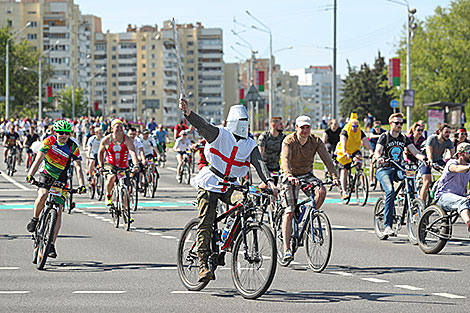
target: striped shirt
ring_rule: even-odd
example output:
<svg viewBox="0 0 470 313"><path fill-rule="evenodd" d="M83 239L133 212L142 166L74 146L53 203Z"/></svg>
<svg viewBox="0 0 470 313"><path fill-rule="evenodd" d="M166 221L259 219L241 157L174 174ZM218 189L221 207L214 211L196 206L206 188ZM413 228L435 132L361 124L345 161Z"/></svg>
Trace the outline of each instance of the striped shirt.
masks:
<svg viewBox="0 0 470 313"><path fill-rule="evenodd" d="M74 140L70 139L64 144L60 144L55 136L51 135L46 138L43 142L42 148L39 150L45 154L44 167L44 172L49 175L58 180L62 173L67 170L70 165L69 159L71 158L71 162L78 159L81 160L81 158L78 144Z"/></svg>

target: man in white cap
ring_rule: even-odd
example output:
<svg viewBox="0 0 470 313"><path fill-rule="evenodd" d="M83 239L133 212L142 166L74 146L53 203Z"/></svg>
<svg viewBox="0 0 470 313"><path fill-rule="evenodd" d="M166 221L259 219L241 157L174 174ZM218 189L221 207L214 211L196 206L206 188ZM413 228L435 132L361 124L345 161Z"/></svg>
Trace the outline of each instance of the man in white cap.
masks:
<svg viewBox="0 0 470 313"><path fill-rule="evenodd" d="M198 207L200 220L197 232L197 249L199 261L199 282L215 279L214 273L209 269L208 260L211 251L210 246L212 229L216 215L216 208L218 200L230 204L235 204L232 196L234 192L233 188L219 185L220 182L228 182L237 183L237 178L245 176L250 168L250 164L254 166L262 181L277 194L277 191L263 161L256 142L248 136L248 115L246 109L243 105L232 105L227 117L227 127L217 126L212 125L203 118L190 110L187 101L183 99L180 103L180 107L189 123L194 126L201 136L206 139L205 154L210 166L204 166L191 183L198 188Z"/></svg>
<svg viewBox="0 0 470 313"><path fill-rule="evenodd" d="M466 223L468 232L470 232L470 201L466 194L466 188L470 180L470 143L461 143L457 146L457 150L452 159L447 162L442 175L438 182L435 196L437 200L437 205L447 211L457 211L460 215L463 221Z"/></svg>
<svg viewBox="0 0 470 313"><path fill-rule="evenodd" d="M315 154L318 153L326 166L334 180L335 184L339 184L338 176L331 157L327 150L325 145L320 138L311 133L311 119L307 116L299 116L295 122L295 132L287 136L282 143L281 158L281 199L285 212L283 220L282 231L284 244L283 259L288 265L293 259L293 255L290 249L290 242L292 230L292 221L296 207L300 184L299 179L311 181L319 180L313 175L313 167ZM316 189L315 202L317 208L320 208L323 203L326 196L326 189L322 186Z"/></svg>

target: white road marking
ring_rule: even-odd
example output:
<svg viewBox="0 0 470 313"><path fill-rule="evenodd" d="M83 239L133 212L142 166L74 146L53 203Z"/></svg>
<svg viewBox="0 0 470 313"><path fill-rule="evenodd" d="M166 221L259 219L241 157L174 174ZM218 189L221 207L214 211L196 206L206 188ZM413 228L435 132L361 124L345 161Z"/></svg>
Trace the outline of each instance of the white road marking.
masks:
<svg viewBox="0 0 470 313"><path fill-rule="evenodd" d="M424 290L423 288L407 285L394 285L394 287L410 290L415 290L413 291L420 290Z"/></svg>
<svg viewBox="0 0 470 313"><path fill-rule="evenodd" d="M90 213L86 214L91 217L96 217L99 215L91 213Z"/></svg>
<svg viewBox="0 0 470 313"><path fill-rule="evenodd" d="M0 270L15 270L19 269L19 267L0 267Z"/></svg>
<svg viewBox="0 0 470 313"><path fill-rule="evenodd" d="M376 283L385 283L390 281L374 278L361 278L362 280L367 281L373 282Z"/></svg>
<svg viewBox="0 0 470 313"><path fill-rule="evenodd" d="M353 276L353 274L339 271L330 271L332 272L328 272L330 273L343 276Z"/></svg>
<svg viewBox="0 0 470 313"><path fill-rule="evenodd" d="M340 229L348 228L346 226L336 225L332 225L333 228L342 228Z"/></svg>
<svg viewBox="0 0 470 313"><path fill-rule="evenodd" d="M12 210L19 211L31 210L31 208L12 208Z"/></svg>
<svg viewBox="0 0 470 313"><path fill-rule="evenodd" d="M106 218L102 216L96 216L95 218L98 219L103 220Z"/></svg>
<svg viewBox="0 0 470 313"><path fill-rule="evenodd" d="M4 172L1 172L0 175L6 179L8 181L17 187L21 190L30 191L34 190L35 189L31 189L24 186L13 179L5 174Z"/></svg>
<svg viewBox="0 0 470 313"><path fill-rule="evenodd" d="M154 268L145 268L148 270L177 270L177 267L156 267Z"/></svg>
<svg viewBox="0 0 470 313"><path fill-rule="evenodd" d="M300 263L295 261L293 261L289 264L298 265L300 265Z"/></svg>
<svg viewBox="0 0 470 313"><path fill-rule="evenodd" d="M142 229L135 229L135 231L140 232L148 232L148 230Z"/></svg>
<svg viewBox="0 0 470 313"><path fill-rule="evenodd" d="M166 236L162 236L162 238L169 239L176 239L176 237L172 236L168 236L164 235Z"/></svg>
<svg viewBox="0 0 470 313"><path fill-rule="evenodd" d="M209 294L209 292L199 291L195 291L183 290L181 291L171 291L172 294Z"/></svg>
<svg viewBox="0 0 470 313"><path fill-rule="evenodd" d="M157 232L152 232L154 233L148 232L150 233L146 233L149 235L156 236L162 236L162 234Z"/></svg>
<svg viewBox="0 0 470 313"><path fill-rule="evenodd" d="M25 294L30 293L30 291L0 291L0 294Z"/></svg>
<svg viewBox="0 0 470 313"><path fill-rule="evenodd" d="M375 231L368 231L368 233L373 234L375 234Z"/></svg>
<svg viewBox="0 0 470 313"><path fill-rule="evenodd" d="M355 232L365 232L368 230L360 229L354 229Z"/></svg>
<svg viewBox="0 0 470 313"><path fill-rule="evenodd" d="M464 299L467 297L463 296L457 295L446 293L431 293L434 295L448 298L455 299Z"/></svg>
<svg viewBox="0 0 470 313"><path fill-rule="evenodd" d="M110 220L112 219L106 218L104 219L103 220L103 221L108 222L112 221Z"/></svg>
<svg viewBox="0 0 470 313"><path fill-rule="evenodd" d="M122 294L126 292L127 291L116 291L118 290L112 291L101 291L96 290L92 291L73 291L73 294Z"/></svg>

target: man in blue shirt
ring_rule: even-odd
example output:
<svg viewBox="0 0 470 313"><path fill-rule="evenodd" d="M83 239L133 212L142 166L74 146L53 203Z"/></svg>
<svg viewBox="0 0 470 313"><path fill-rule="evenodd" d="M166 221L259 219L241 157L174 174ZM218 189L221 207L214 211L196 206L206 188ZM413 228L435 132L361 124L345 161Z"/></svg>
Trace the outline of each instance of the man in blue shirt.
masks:
<svg viewBox="0 0 470 313"><path fill-rule="evenodd" d="M152 119L147 123L146 128L151 132L153 132L157 127L157 123L156 123L154 118L150 118Z"/></svg>

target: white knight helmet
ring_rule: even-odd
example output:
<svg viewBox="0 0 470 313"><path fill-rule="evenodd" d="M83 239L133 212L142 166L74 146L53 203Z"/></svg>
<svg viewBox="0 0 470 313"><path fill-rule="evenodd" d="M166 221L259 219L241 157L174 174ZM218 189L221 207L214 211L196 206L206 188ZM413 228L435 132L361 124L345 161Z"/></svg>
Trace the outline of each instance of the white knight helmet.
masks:
<svg viewBox="0 0 470 313"><path fill-rule="evenodd" d="M233 134L243 138L248 138L249 118L247 111L244 105L232 105L227 116L226 122L227 127Z"/></svg>

